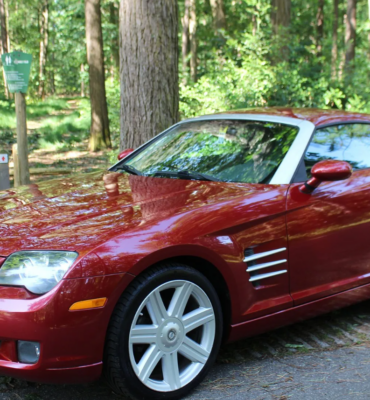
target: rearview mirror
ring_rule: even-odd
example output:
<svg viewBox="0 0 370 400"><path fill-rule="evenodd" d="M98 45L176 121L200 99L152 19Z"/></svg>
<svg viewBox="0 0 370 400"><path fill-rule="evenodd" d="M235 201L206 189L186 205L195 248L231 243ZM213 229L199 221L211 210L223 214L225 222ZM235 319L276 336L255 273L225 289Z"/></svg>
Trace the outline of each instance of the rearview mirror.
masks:
<svg viewBox="0 0 370 400"><path fill-rule="evenodd" d="M122 150L124 151L120 152L118 156L117 155L118 160L121 160L130 154L135 150L131 148L130 149Z"/></svg>
<svg viewBox="0 0 370 400"><path fill-rule="evenodd" d="M352 168L350 164L344 161L330 160L327 160L316 163L311 170L312 178L305 182L300 188L301 192L309 194L313 192L322 182L327 181L338 181L348 179L352 174Z"/></svg>

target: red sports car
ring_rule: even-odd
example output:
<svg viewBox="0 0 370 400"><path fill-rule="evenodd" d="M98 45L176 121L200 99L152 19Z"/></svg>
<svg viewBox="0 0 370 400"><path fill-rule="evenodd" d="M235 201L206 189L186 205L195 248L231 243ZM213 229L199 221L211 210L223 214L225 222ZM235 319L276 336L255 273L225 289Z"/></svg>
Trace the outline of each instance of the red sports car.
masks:
<svg viewBox="0 0 370 400"><path fill-rule="evenodd" d="M103 372L116 392L143 399L175 399L185 395L201 381L212 366L221 343L254 335L366 299L370 297L370 116L339 111L296 109L256 109L201 117L180 122L134 151L121 153L121 160L107 171L40 183L0 192L0 245L0 373L29 380L49 382L83 382L98 378Z"/></svg>

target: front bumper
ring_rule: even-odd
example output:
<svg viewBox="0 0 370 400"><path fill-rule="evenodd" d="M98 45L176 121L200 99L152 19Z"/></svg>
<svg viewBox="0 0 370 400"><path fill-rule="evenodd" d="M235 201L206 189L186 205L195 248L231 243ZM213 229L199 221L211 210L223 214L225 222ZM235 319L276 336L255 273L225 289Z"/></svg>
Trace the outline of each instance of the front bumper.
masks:
<svg viewBox="0 0 370 400"><path fill-rule="evenodd" d="M134 277L129 274L119 274L92 278L68 279L61 281L52 291L45 295L29 299L20 299L14 298L24 289L0 287L0 374L32 381L54 383L77 383L95 380L101 375L105 338L110 318L114 308L123 291ZM18 340L40 342L40 360L34 365L19 363L16 347ZM107 297L108 301L104 308L72 312L68 310L72 304L79 301Z"/></svg>

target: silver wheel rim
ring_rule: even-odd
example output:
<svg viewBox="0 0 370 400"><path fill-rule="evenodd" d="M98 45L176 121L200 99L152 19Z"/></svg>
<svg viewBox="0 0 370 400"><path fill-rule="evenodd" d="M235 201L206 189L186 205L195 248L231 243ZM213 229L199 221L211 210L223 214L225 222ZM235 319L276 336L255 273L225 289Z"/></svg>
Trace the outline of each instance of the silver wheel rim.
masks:
<svg viewBox="0 0 370 400"><path fill-rule="evenodd" d="M141 304L134 317L129 334L129 355L131 364L136 375L144 385L156 391L165 392L177 390L185 386L197 377L209 358L214 342L216 329L214 312L211 301L203 290L193 282L182 280L176 280L161 285L152 291Z"/></svg>

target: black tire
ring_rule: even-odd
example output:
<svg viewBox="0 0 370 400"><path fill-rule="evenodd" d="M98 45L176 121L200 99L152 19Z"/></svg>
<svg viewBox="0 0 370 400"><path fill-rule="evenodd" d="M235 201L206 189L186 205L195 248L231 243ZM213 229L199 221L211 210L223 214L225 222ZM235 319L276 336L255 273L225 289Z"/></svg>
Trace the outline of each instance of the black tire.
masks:
<svg viewBox="0 0 370 400"><path fill-rule="evenodd" d="M136 278L124 292L114 310L107 333L104 362L104 375L110 387L118 394L137 399L180 399L196 387L203 380L215 361L222 339L223 319L221 305L215 289L205 276L193 268L179 263L165 263L152 268ZM208 359L201 370L192 381L176 390L163 392L154 390L143 384L136 374L132 366L129 355L129 336L134 318L142 303L150 293L161 285L170 282L179 280L188 281L200 287L211 302L213 308L215 325L215 334L212 348Z"/></svg>

